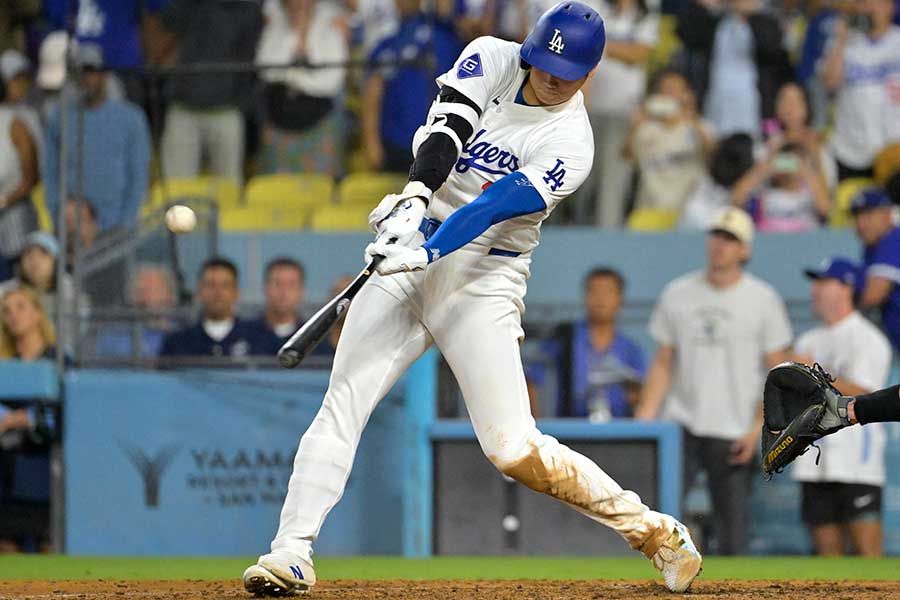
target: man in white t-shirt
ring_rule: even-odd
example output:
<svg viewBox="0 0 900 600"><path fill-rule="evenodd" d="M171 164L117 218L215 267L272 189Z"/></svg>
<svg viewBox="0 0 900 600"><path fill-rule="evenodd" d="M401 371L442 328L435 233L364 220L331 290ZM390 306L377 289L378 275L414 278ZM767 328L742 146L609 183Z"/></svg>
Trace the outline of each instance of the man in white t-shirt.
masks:
<svg viewBox="0 0 900 600"><path fill-rule="evenodd" d="M871 25L867 31L849 28L844 18L836 21L832 47L822 66L823 81L829 90L837 93L835 113L835 131L831 141L831 146L838 163L838 175L841 180L851 177L871 177L874 159L878 152L890 142L900 140L900 27L892 23L896 9L894 0L863 0L861 14L868 17Z"/></svg>
<svg viewBox="0 0 900 600"><path fill-rule="evenodd" d="M822 454L812 451L797 458L792 476L802 483L802 515L811 532L816 552L821 555L843 555L848 536L859 555L881 556L881 500L885 477L884 454L885 434L879 422L859 427L848 427L818 442ZM891 351L887 338L854 308L854 288L861 274L856 266L847 258L833 258L825 261L819 269L804 271L813 280L811 292L813 308L823 324L801 335L795 346L797 359L811 364L816 361L836 378L833 384L843 395L852 396L874 392L884 386L890 369Z"/></svg>
<svg viewBox="0 0 900 600"><path fill-rule="evenodd" d="M707 267L680 277L666 285L650 319L650 332L659 347L648 373L636 417L640 419L669 419L684 426L685 490L689 489L700 469L707 472L714 513L714 534L719 554L742 554L745 549L750 490L762 422L761 393L766 370L783 361L793 336L783 301L771 286L743 270L750 257L754 231L750 216L738 208L728 208L712 223L707 240Z"/></svg>

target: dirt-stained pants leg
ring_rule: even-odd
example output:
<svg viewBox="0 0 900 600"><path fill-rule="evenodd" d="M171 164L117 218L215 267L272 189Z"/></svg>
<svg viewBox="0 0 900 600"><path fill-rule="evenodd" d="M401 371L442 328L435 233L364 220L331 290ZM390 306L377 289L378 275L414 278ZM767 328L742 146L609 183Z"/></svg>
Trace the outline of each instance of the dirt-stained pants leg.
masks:
<svg viewBox="0 0 900 600"><path fill-rule="evenodd" d="M491 462L502 472L534 490L554 497L593 519L614 529L633 547L650 557L671 532L671 522L645 505L636 493L623 489L594 462L539 431L531 414L519 346L522 335L519 309L507 297L475 294L468 298L455 298L451 311L440 318L447 326L432 326L426 315L426 323L459 383L481 447Z"/></svg>

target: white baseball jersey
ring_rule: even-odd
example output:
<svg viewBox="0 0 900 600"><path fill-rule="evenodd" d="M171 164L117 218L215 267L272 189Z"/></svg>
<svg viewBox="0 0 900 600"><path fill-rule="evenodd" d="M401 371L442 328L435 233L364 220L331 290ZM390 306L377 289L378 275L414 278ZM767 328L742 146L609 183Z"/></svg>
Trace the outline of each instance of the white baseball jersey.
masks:
<svg viewBox="0 0 900 600"><path fill-rule="evenodd" d="M831 143L835 157L841 162L852 167L861 168L871 165L878 151L890 142L900 140L900 27L894 26L875 42L862 32L851 32L845 49L843 79L836 100L835 130Z"/></svg>
<svg viewBox="0 0 900 600"><path fill-rule="evenodd" d="M492 183L516 170L525 175L544 199L548 209L497 223L473 243L524 253L531 251L539 242L540 224L559 202L576 191L589 174L593 159L593 137L580 90L567 102L553 106L525 106L514 101L529 71L522 68L519 56L520 44L482 36L469 44L451 70L437 78L438 85L453 87L481 107L482 115L470 139L463 145L462 152L444 185L436 191L429 205L427 216L443 221L458 208L473 201Z"/></svg>
<svg viewBox="0 0 900 600"><path fill-rule="evenodd" d="M816 328L800 336L796 344L796 352L809 355L837 378L847 380L871 392L883 388L890 370L891 350L889 342L879 329L856 311L836 324ZM817 451L813 449L796 459L793 475L796 480L811 482L821 481L877 485L885 485L884 449L886 438L882 423L865 425L848 427L817 442L821 449L820 464L816 466Z"/></svg>

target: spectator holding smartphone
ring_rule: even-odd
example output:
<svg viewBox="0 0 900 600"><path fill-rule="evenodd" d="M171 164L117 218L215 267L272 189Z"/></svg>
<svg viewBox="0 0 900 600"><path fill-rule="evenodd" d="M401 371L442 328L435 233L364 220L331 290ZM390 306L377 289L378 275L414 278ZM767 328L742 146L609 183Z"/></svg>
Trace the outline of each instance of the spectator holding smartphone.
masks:
<svg viewBox="0 0 900 600"><path fill-rule="evenodd" d="M759 231L803 231L817 228L828 218L831 208L829 178L833 183L834 171L829 153L823 147L816 133L809 126L809 110L804 90L795 83L787 83L780 88L776 100L776 117L765 121L763 127L769 139L766 156L734 184L731 194L732 203L750 210L754 213ZM753 198L757 204L751 206Z"/></svg>
<svg viewBox="0 0 900 600"><path fill-rule="evenodd" d="M666 70L658 75L652 87L653 92L633 116L632 126L624 146L624 156L637 162L639 173L636 207L655 208L680 211L690 193L698 184L706 170L706 160L715 145L710 129L698 116L695 97L683 75L676 70Z"/></svg>

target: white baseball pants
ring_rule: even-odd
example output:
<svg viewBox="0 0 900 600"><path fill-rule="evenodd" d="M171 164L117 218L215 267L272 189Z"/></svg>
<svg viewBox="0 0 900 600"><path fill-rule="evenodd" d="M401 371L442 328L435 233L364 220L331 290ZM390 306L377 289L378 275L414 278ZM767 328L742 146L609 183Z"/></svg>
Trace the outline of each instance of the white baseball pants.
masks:
<svg viewBox="0 0 900 600"><path fill-rule="evenodd" d="M530 259L487 255L487 248L471 244L431 264L424 272L381 277L374 275L352 303L338 344L329 386L322 407L301 439L272 551L287 551L307 558L326 516L341 498L363 430L373 410L407 368L434 342L442 353L458 380L481 448L497 469L532 489L553 496L591 518L616 530L632 547L651 557L670 532L671 525L643 504L636 493L624 490L592 461L537 430L530 408L520 355L521 319Z"/></svg>

